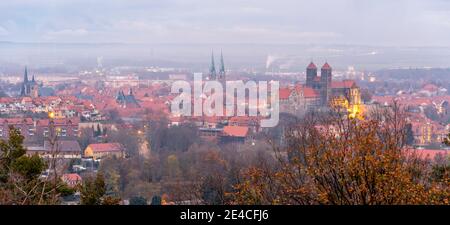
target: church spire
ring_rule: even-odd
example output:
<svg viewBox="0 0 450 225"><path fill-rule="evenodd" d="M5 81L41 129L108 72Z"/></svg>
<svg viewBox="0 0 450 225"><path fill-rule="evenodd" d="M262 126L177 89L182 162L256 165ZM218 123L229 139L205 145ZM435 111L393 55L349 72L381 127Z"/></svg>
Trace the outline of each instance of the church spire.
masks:
<svg viewBox="0 0 450 225"><path fill-rule="evenodd" d="M28 81L28 76L27 67L25 67L24 77L24 81L22 82L27 83Z"/></svg>
<svg viewBox="0 0 450 225"><path fill-rule="evenodd" d="M219 75L220 79L223 79L224 81L225 77L225 69L223 55L222 50L221 52L220 66Z"/></svg>
<svg viewBox="0 0 450 225"><path fill-rule="evenodd" d="M215 80L216 78L216 72L214 59L214 55L213 50L211 56L211 60L209 79L211 80Z"/></svg>
<svg viewBox="0 0 450 225"><path fill-rule="evenodd" d="M27 96L29 94L29 90L28 77L27 67L25 67L24 77L23 80L20 92L20 96Z"/></svg>

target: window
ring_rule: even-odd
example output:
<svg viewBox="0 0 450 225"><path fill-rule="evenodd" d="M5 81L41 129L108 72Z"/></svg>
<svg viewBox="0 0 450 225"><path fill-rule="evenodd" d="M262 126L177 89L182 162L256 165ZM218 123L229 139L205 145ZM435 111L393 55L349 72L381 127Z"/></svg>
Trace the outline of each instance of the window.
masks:
<svg viewBox="0 0 450 225"><path fill-rule="evenodd" d="M28 131L29 136L34 136L35 133L33 128L29 128Z"/></svg>
<svg viewBox="0 0 450 225"><path fill-rule="evenodd" d="M57 136L61 136L61 132L62 134L61 129L60 127L56 127L55 130Z"/></svg>

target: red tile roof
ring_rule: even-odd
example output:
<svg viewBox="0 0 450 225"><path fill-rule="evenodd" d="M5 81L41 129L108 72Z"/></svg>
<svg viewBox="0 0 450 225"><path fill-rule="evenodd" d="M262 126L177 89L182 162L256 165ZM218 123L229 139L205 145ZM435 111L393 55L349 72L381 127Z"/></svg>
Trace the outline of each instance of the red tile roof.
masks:
<svg viewBox="0 0 450 225"><path fill-rule="evenodd" d="M317 69L316 65L312 62L308 65L307 69Z"/></svg>
<svg viewBox="0 0 450 225"><path fill-rule="evenodd" d="M62 175L62 179L65 181L77 182L80 181L81 183L82 179L80 175L79 177L79 175L75 173L70 173L72 174L64 174Z"/></svg>
<svg viewBox="0 0 450 225"><path fill-rule="evenodd" d="M317 91L310 87L304 87L303 90L303 94L305 98L316 98L320 97L320 95Z"/></svg>
<svg viewBox="0 0 450 225"><path fill-rule="evenodd" d="M285 88L283 88L279 89L279 98L283 100L287 100L291 94L292 93L292 89L291 89L287 87Z"/></svg>
<svg viewBox="0 0 450 225"><path fill-rule="evenodd" d="M395 96L373 96L372 99L375 102L377 102L381 104L390 104L395 100Z"/></svg>
<svg viewBox="0 0 450 225"><path fill-rule="evenodd" d="M227 136L242 137L246 137L248 133L249 129L248 127L238 126L225 126L223 129L223 133Z"/></svg>
<svg viewBox="0 0 450 225"><path fill-rule="evenodd" d="M203 119L204 122L211 123L218 123L219 121L219 117L213 116L204 116Z"/></svg>
<svg viewBox="0 0 450 225"><path fill-rule="evenodd" d="M430 92L434 92L438 91L439 87L435 86L437 85L431 84L426 84L422 89Z"/></svg>
<svg viewBox="0 0 450 225"><path fill-rule="evenodd" d="M322 67L323 70L331 70L332 69L330 65L326 62Z"/></svg>
<svg viewBox="0 0 450 225"><path fill-rule="evenodd" d="M44 141L44 149L47 149L48 151L55 150L63 153L64 152L71 152L80 153L81 155L81 150L80 146L77 141L71 140L59 140L54 144L53 145L48 141Z"/></svg>
<svg viewBox="0 0 450 225"><path fill-rule="evenodd" d="M78 126L79 122L80 122L80 118L78 117L74 117L69 119L68 118L56 119L42 119L36 120L36 124L39 126L48 126L52 120L55 126L56 125L69 125Z"/></svg>
<svg viewBox="0 0 450 225"><path fill-rule="evenodd" d="M0 103L6 103L10 104L16 101L16 99L11 97L1 97L0 99Z"/></svg>
<svg viewBox="0 0 450 225"><path fill-rule="evenodd" d="M310 87L308 87L304 85L296 85L295 87L295 91L298 93L303 93L303 96L306 98L316 98L320 97L320 96L319 92Z"/></svg>
<svg viewBox="0 0 450 225"><path fill-rule="evenodd" d="M88 145L88 148L90 148L94 151L92 152L119 152L123 150L122 145L119 143L98 143L96 144L92 144Z"/></svg>
<svg viewBox="0 0 450 225"><path fill-rule="evenodd" d="M23 124L32 125L33 123L33 122L32 118L0 118L0 124L17 125Z"/></svg>
<svg viewBox="0 0 450 225"><path fill-rule="evenodd" d="M351 88L356 84L354 80L345 80L343 81L335 81L331 83L331 88Z"/></svg>
<svg viewBox="0 0 450 225"><path fill-rule="evenodd" d="M28 103L32 102L32 98L30 97L23 97L22 100L24 102L30 102Z"/></svg>

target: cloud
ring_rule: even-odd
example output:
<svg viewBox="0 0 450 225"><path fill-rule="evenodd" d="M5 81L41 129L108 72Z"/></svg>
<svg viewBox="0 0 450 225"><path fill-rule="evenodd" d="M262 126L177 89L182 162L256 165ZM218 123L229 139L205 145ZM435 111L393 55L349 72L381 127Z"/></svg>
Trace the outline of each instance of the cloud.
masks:
<svg viewBox="0 0 450 225"><path fill-rule="evenodd" d="M61 41L74 40L82 42L100 41L139 42L149 42L210 43L214 42L237 43L241 42L302 43L306 42L321 43L337 43L389 45L418 45L429 43L431 38L436 43L450 46L450 19L448 15L450 8L450 2L439 0L380 0L376 1L360 0L282 0L278 1L268 0L229 0L215 1L193 0L174 0L156 1L136 0L132 1L122 0L100 0L96 1L80 0L18 0L11 3L0 2L0 22L11 20L16 23L14 29L3 23L3 36L7 33L11 40L36 41L43 40Z"/></svg>

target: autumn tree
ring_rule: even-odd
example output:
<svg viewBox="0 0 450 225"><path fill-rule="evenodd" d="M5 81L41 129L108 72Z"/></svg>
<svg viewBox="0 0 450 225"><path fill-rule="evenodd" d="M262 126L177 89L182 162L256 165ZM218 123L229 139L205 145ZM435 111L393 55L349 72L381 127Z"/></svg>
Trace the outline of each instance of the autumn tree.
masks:
<svg viewBox="0 0 450 225"><path fill-rule="evenodd" d="M121 199L119 197L109 196L105 196L102 200L102 205L120 205L121 203Z"/></svg>
<svg viewBox="0 0 450 225"><path fill-rule="evenodd" d="M287 146L283 147L274 146L275 153L278 163L273 166L261 166L248 169L233 194L234 204L327 204L350 205L411 204L448 204L450 194L448 186L448 180L430 181L430 171L428 163L418 158L416 154L405 147L406 142L405 115L397 103L392 106L380 109L371 113L365 121L352 119L340 112L330 112L329 116L324 118L306 118L300 123L293 125L286 134Z"/></svg>
<svg viewBox="0 0 450 225"><path fill-rule="evenodd" d="M175 178L179 176L180 174L180 168L179 161L176 155L172 154L167 157L167 166L168 176L171 178Z"/></svg>

